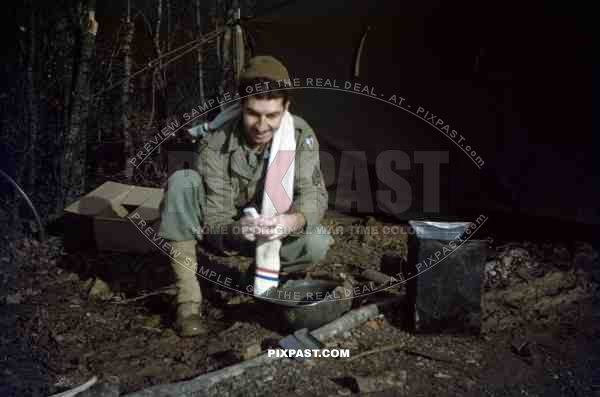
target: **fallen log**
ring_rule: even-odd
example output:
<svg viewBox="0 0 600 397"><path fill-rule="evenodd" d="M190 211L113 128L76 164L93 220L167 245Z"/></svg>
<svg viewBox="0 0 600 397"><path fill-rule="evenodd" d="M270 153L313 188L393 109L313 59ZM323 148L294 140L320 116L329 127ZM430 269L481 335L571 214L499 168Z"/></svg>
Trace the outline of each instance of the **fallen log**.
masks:
<svg viewBox="0 0 600 397"><path fill-rule="evenodd" d="M321 342L325 342L326 340L331 339L362 324L363 323L376 317L380 314L380 310L377 304L371 304L351 311L330 323L323 326L311 332L311 335Z"/></svg>
<svg viewBox="0 0 600 397"><path fill-rule="evenodd" d="M362 272L360 276L365 279L372 281L380 285L380 289L381 288L390 284L394 284L395 281L396 285L400 280L381 272L372 269L368 269Z"/></svg>
<svg viewBox="0 0 600 397"><path fill-rule="evenodd" d="M363 271L361 275L361 277L379 284L383 286L389 284L387 283L391 283L392 277L385 274L381 272L371 269L366 269L368 270Z"/></svg>
<svg viewBox="0 0 600 397"><path fill-rule="evenodd" d="M282 357L275 355L269 357L265 352L253 359L246 361L212 372L197 377L187 381L158 385L152 387L128 394L124 397L160 397L173 396L186 397L208 395L209 389L222 381L242 375L246 370L274 362ZM385 305L396 303L399 299L389 299L380 303L371 304L351 311L330 323L311 332L312 336L321 342L324 342L356 327L367 321L375 318L381 313L380 309ZM283 363L290 363L291 359L286 359Z"/></svg>

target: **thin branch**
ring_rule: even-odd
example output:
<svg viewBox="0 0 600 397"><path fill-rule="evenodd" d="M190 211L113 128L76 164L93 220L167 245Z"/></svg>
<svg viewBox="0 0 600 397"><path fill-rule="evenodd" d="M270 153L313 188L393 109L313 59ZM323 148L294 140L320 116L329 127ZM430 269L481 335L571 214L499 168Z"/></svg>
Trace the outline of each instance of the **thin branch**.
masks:
<svg viewBox="0 0 600 397"><path fill-rule="evenodd" d="M132 7L132 9L136 9L137 11L133 18L134 22L138 16L141 16L145 26L146 26L146 29L150 36L152 36L152 29L149 21L144 13L140 10L138 10L134 7Z"/></svg>
<svg viewBox="0 0 600 397"><path fill-rule="evenodd" d="M92 387L97 381L98 380L96 376L93 376L93 377L83 384L74 388L61 393L51 395L50 397L70 397L75 396L80 393Z"/></svg>
<svg viewBox="0 0 600 397"><path fill-rule="evenodd" d="M117 301L116 301L112 303L119 304L126 304L137 301L142 300L148 297L157 295L166 294L172 295L176 292L175 287L174 285L170 285L170 286L162 288L158 290L147 293L134 298L126 299L127 300Z"/></svg>
<svg viewBox="0 0 600 397"><path fill-rule="evenodd" d="M405 349L404 352L411 355L420 356L431 360L443 362L448 363L455 363L453 360L434 355L413 350L409 349Z"/></svg>
<svg viewBox="0 0 600 397"><path fill-rule="evenodd" d="M186 50L185 52L174 58L164 63L163 67L168 64L186 54L198 48L198 47L208 43L215 39L218 35L222 33L221 31L215 31L211 32L200 39L195 39L167 53L162 54L161 59L188 46L193 45L190 49ZM147 63L147 65L141 69L131 74L129 78L133 78L149 69L154 68L159 59L160 58L155 58ZM123 83L127 79L121 79L121 80L98 92L95 96L99 96L102 94Z"/></svg>
<svg viewBox="0 0 600 397"><path fill-rule="evenodd" d="M359 354L349 358L344 361L349 362L351 362L363 357L374 354L380 353L397 349L402 348L407 344L403 341L402 343L398 343L373 349Z"/></svg>

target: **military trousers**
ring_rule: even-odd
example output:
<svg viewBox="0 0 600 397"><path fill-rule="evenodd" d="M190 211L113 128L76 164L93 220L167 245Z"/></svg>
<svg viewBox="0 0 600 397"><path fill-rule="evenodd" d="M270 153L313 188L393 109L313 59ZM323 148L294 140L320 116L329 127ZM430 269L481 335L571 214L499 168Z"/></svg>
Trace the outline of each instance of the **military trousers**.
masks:
<svg viewBox="0 0 600 397"><path fill-rule="evenodd" d="M203 236L199 231L203 230L203 210L206 197L204 185L200 174L194 170L178 170L169 177L161 208L161 219L159 235L167 240L182 241L198 239L203 241ZM283 238L280 253L282 271L287 272L301 271L308 266L322 260L326 254L333 239L329 233L322 227L308 227L304 233L296 234ZM254 252L255 242L242 242L238 254L246 256L252 256Z"/></svg>

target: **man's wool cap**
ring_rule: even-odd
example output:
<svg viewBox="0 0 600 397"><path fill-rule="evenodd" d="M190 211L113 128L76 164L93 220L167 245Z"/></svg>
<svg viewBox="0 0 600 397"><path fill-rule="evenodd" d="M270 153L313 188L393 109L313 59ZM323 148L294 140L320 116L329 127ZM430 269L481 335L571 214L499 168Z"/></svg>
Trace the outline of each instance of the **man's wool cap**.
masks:
<svg viewBox="0 0 600 397"><path fill-rule="evenodd" d="M255 56L249 60L248 64L240 76L240 80L247 80L261 77L270 79L275 81L280 80L288 80L290 79L287 68L278 60L271 56Z"/></svg>

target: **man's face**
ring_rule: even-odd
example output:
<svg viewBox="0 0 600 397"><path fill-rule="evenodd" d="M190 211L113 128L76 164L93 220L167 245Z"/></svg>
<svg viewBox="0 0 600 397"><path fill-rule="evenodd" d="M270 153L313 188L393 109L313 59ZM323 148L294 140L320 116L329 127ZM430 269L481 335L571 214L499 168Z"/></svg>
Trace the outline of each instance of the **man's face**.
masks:
<svg viewBox="0 0 600 397"><path fill-rule="evenodd" d="M289 102L284 106L283 104L284 98L270 99L258 99L251 96L244 101L243 108L243 120L245 132L249 143L252 147L263 145L271 141L274 132L279 128L284 114L287 110L289 106Z"/></svg>

